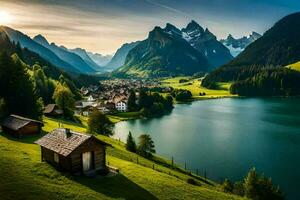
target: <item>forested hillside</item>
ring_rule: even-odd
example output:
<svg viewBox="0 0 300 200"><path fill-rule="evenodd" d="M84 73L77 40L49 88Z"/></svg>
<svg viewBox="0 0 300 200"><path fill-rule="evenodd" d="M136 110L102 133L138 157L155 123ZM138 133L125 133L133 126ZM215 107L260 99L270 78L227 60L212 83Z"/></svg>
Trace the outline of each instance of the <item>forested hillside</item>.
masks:
<svg viewBox="0 0 300 200"><path fill-rule="evenodd" d="M96 84L98 79L97 78L84 75L71 76L65 72L62 71L43 59L37 54L26 49L22 49L20 45L12 43L4 32L0 32L0 95L1 97L0 102L1 115L5 115L11 113L20 114L20 115L39 119L42 115L43 104L54 103L53 95L55 90L58 85L62 85L70 90L75 99L79 99L82 98L77 88L85 85Z"/></svg>
<svg viewBox="0 0 300 200"><path fill-rule="evenodd" d="M231 91L235 94L250 96L274 96L281 95L285 96L294 95L299 95L300 93L297 85L300 80L299 73L294 70L284 69L285 66L300 60L300 13L295 13L285 17L279 21L260 38L250 45L237 57L233 61L214 71L203 79L202 85L206 87L213 88L216 82L237 82L232 85Z"/></svg>

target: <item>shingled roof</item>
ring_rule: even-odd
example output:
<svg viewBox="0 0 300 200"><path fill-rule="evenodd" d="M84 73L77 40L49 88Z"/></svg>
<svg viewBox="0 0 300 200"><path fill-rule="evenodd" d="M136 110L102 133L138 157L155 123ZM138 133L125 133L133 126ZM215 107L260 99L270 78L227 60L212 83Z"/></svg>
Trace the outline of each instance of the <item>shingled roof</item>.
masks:
<svg viewBox="0 0 300 200"><path fill-rule="evenodd" d="M17 115L11 114L2 121L1 126L3 126L13 130L16 131L23 127L32 122L37 123L43 125L43 123L39 121L23 117Z"/></svg>
<svg viewBox="0 0 300 200"><path fill-rule="evenodd" d="M49 104L45 107L44 112L45 113L51 113L55 108L56 104Z"/></svg>
<svg viewBox="0 0 300 200"><path fill-rule="evenodd" d="M64 156L68 156L71 153L78 147L86 141L92 138L96 140L104 145L108 145L108 144L102 141L91 135L89 135L77 132L67 129L59 128L61 129L56 129L46 135L35 142L37 144L38 144L43 147L53 151L59 154Z"/></svg>

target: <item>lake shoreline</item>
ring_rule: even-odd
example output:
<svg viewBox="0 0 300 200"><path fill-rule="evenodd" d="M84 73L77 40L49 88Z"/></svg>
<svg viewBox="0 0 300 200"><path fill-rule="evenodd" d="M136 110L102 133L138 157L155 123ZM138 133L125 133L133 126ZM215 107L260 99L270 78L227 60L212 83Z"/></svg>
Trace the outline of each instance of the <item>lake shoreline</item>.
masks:
<svg viewBox="0 0 300 200"><path fill-rule="evenodd" d="M114 124L125 121L141 119L153 119L161 117L165 115L167 115L166 114L159 116L155 116L148 118L142 115L140 112L123 112L115 114L112 114L108 115L108 116ZM175 105L185 104L189 104L196 101L213 100L219 99L236 98L242 98L244 97L236 96L215 96L217 97L197 98L193 97L189 100L183 102L175 101L174 102L174 108L172 109L175 109ZM139 115L133 115L129 117L121 116L119 116L123 114L126 115L126 114L131 115L131 113L140 113ZM174 110L170 111L173 112L173 111Z"/></svg>
<svg viewBox="0 0 300 200"><path fill-rule="evenodd" d="M207 171L209 179L219 182L226 177L232 180L240 180L251 167L255 166L259 172L263 172L282 188L287 195L287 199L297 199L298 195L296 188L300 173L290 169L300 167L300 162L289 164L290 159L300 155L299 147L300 139L299 131L300 118L299 97L269 97L259 98L236 97L232 98L216 98L210 101L198 101L188 104L176 104L174 109L170 115L165 115L160 118L143 119L124 121L115 125L115 138L120 138L121 141L125 141L129 130L132 132L133 137L138 138L139 135L145 133L150 134L155 143L157 153L165 158L172 158L183 167L187 162L187 168L195 172L196 169L201 172ZM286 185L287 179L291 181L293 186ZM273 159L263 159L273 155L277 156Z"/></svg>

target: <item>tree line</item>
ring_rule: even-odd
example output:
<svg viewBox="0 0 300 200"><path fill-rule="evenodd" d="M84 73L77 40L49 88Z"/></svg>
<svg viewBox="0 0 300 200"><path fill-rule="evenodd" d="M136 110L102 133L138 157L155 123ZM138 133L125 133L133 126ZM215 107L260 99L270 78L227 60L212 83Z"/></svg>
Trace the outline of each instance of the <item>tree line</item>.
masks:
<svg viewBox="0 0 300 200"><path fill-rule="evenodd" d="M300 95L300 84L299 86L300 78L300 73L296 71L285 68L274 68L272 69L266 69L262 70L258 73L252 77L233 83L230 88L230 92L233 94L237 94L243 96L291 96Z"/></svg>
<svg viewBox="0 0 300 200"><path fill-rule="evenodd" d="M43 70L39 64L34 64L32 67L26 64L15 54L11 56L5 52L0 55L0 117L4 117L9 114L15 114L36 119L42 119L44 104L52 103L56 103L60 109L64 110L64 116L71 119L73 117L74 103L75 99L80 99L81 97L75 85L68 79L61 75L59 80L54 80L46 76Z"/></svg>
<svg viewBox="0 0 300 200"><path fill-rule="evenodd" d="M139 154L140 155L147 158L151 158L152 157L152 153L156 153L155 148L154 142L149 134L143 134L138 137L138 144L136 144L135 140L133 137L131 132L130 131L127 137L126 145L125 146L128 151Z"/></svg>
<svg viewBox="0 0 300 200"><path fill-rule="evenodd" d="M173 99L169 94L165 97L156 92L150 92L145 90L147 89L143 89L139 91L139 95L137 98L135 91L131 91L128 100L128 110L132 112L137 111L141 111L143 115L147 117L158 116L162 115L165 113L170 112L173 108Z"/></svg>
<svg viewBox="0 0 300 200"><path fill-rule="evenodd" d="M257 200L283 200L284 198L283 194L279 187L280 186L274 186L271 179L266 177L262 174L258 174L255 169L256 168L252 168L248 173L246 177L241 181L240 181L233 183L227 179L226 178L222 185L222 189L224 192L231 193L241 196L244 196L250 199Z"/></svg>

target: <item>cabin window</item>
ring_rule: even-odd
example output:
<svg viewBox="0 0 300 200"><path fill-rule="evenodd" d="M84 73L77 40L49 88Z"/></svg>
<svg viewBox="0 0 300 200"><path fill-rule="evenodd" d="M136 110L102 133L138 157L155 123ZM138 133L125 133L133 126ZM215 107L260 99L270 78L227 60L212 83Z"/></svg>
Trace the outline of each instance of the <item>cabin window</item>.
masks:
<svg viewBox="0 0 300 200"><path fill-rule="evenodd" d="M54 161L55 163L59 163L59 155L58 154L54 152Z"/></svg>

